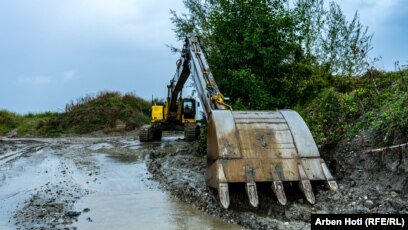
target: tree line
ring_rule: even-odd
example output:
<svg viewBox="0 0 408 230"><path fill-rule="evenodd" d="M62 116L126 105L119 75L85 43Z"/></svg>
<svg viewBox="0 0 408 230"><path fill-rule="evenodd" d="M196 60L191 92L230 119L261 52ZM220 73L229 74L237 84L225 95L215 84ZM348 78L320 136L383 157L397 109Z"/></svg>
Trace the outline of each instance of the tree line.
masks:
<svg viewBox="0 0 408 230"><path fill-rule="evenodd" d="M224 95L230 97L234 109L272 109L296 106L305 103L315 96L335 78L339 76L354 76L364 73L367 69L367 54L372 48L371 44L372 34L360 23L357 11L351 21L347 20L339 5L334 2L326 3L322 0L184 0L184 4L189 13L181 14L171 11L174 30L178 38L183 39L188 33L194 33L198 35L207 55L210 66L218 84Z"/></svg>

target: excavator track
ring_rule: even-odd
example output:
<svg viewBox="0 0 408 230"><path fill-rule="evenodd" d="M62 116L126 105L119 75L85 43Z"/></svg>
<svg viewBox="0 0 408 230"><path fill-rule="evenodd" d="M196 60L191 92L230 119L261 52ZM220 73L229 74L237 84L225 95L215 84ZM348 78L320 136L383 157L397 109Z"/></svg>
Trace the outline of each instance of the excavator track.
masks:
<svg viewBox="0 0 408 230"><path fill-rule="evenodd" d="M148 142L153 140L154 135L153 130L151 125L145 125L141 127L139 135L139 140L142 142Z"/></svg>
<svg viewBox="0 0 408 230"><path fill-rule="evenodd" d="M158 127L154 125L145 125L141 127L139 135L139 139L141 142L160 141L162 137L162 130Z"/></svg>
<svg viewBox="0 0 408 230"><path fill-rule="evenodd" d="M187 141L195 141L197 138L198 137L197 132L197 128L196 124L186 124L184 128L184 139Z"/></svg>

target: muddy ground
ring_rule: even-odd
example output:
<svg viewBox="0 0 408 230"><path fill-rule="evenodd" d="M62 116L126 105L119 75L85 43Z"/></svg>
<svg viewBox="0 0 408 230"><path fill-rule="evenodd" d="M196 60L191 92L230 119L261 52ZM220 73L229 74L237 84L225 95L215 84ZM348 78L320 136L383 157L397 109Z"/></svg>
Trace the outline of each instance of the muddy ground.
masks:
<svg viewBox="0 0 408 230"><path fill-rule="evenodd" d="M270 184L258 184L260 204L258 208L252 208L246 196L244 185L230 187L231 204L228 210L221 208L218 200L216 191L205 186L204 177L206 161L205 157L194 155L196 146L180 142L176 145L183 148L174 148L174 143L169 143L158 149L152 150L147 161L148 169L161 184L177 198L191 204L202 211L221 218L225 221L238 224L248 229L310 229L310 214L315 213L396 213L408 214L408 146L396 149L367 153L361 150L371 148L373 144L359 136L351 140L346 140L330 151L322 151L321 155L325 158L337 180L340 189L335 192L326 191L322 184L313 184L316 197L316 205L311 205L302 197L297 185L288 183L284 184L288 199L288 203L285 207L278 203L270 188Z"/></svg>
<svg viewBox="0 0 408 230"><path fill-rule="evenodd" d="M159 183L155 181L147 170L145 160L152 149L159 149L167 142L173 142L174 138L165 138L163 142L141 144L134 136L117 136L113 137L79 137L50 139L36 138L25 138L17 139L0 138L0 229L136 229L140 226L149 229L241 229L238 225L229 224L200 211L185 203L173 198ZM180 144L174 143L175 149Z"/></svg>
<svg viewBox="0 0 408 230"><path fill-rule="evenodd" d="M154 228L181 229L237 229L241 228L254 229L310 229L310 213L408 213L408 174L407 147L380 152L364 153L360 150L371 148L362 137L357 136L352 140L346 140L337 147L321 153L336 177L340 188L337 192L326 192L322 184L314 184L316 204L311 206L302 196L296 184L284 183L289 202L285 207L279 204L270 188L270 184L258 184L260 204L258 208L251 207L246 196L244 185L230 186L231 205L227 211L219 204L217 191L205 186L204 178L206 159L196 154L196 144L185 142L179 138L170 138L160 143L141 144L132 136L115 137L40 139L0 139L0 229L94 229L112 227L116 229L129 229L140 224Z"/></svg>

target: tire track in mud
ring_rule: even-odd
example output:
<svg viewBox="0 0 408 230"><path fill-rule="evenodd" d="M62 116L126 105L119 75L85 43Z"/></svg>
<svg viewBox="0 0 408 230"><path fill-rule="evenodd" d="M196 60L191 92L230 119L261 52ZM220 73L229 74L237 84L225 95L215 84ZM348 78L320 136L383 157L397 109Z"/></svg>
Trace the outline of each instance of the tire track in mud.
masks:
<svg viewBox="0 0 408 230"><path fill-rule="evenodd" d="M209 226L214 229L237 228L212 217L205 215L186 204L181 204L159 188L159 184L152 180L144 164L149 151L157 148L163 143L155 143L141 144L132 137L68 138L25 140L14 140L0 141L0 156L2 164L0 168L0 229L75 229L84 227L104 229L108 226L117 226L113 229L133 229L136 223L147 222L147 228L153 228L159 226L170 229L181 229L178 227L191 225L190 229L202 229L192 225ZM127 224L128 218L132 218L131 225ZM105 203L110 207L106 210ZM127 210L122 210L125 205Z"/></svg>
<svg viewBox="0 0 408 230"><path fill-rule="evenodd" d="M11 174L4 175L2 181L17 191L7 194L7 187L2 188L2 200L9 206L4 210L11 210L9 224L1 223L2 219L0 219L0 228L4 227L12 229L75 229L75 227L70 226L76 221L82 210L78 211L73 210L73 206L78 200L91 192L86 187L88 181L92 182L91 177L97 174L94 167L87 169L83 172L76 163L80 164L87 159L81 158L82 162L74 162L78 159L70 159L73 151L78 150L69 145L67 139L53 140L44 140L38 141L30 139L16 140L0 140L1 145L0 150L0 167L7 166L2 168L4 173L13 170ZM79 138L77 143L81 143L83 149L87 146ZM14 210L12 200L16 201ZM78 172L84 175L80 175L78 180ZM24 157L29 157L25 161ZM25 180L23 175L27 175ZM84 182L85 186L80 183Z"/></svg>
<svg viewBox="0 0 408 230"><path fill-rule="evenodd" d="M8 151L0 156L0 166L4 164L8 163L25 155L26 154L31 154L36 153L42 149L46 147L46 146L38 144L39 145L31 146L27 146L21 149L16 150Z"/></svg>

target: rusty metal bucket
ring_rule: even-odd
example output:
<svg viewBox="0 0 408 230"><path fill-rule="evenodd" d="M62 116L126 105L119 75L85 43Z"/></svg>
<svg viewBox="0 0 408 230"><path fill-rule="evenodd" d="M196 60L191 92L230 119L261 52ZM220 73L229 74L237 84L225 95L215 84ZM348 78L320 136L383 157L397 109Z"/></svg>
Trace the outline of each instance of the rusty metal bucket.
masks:
<svg viewBox="0 0 408 230"><path fill-rule="evenodd" d="M256 182L271 182L271 186L279 202L284 205L287 201L282 181L299 181L299 185L307 200L311 203L315 203L315 199L310 181L319 180L325 181L328 188L333 191L337 189L337 184L324 161L320 156L312 135L305 122L297 112L291 110L269 111L245 111L213 110L209 116L207 146L209 165L206 172L206 181L207 185L218 189L220 201L224 208L229 208L229 198L228 183L244 182L250 203L255 207L258 205Z"/></svg>

